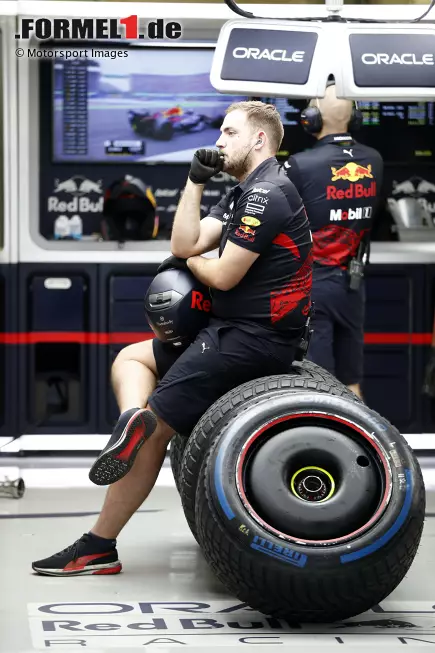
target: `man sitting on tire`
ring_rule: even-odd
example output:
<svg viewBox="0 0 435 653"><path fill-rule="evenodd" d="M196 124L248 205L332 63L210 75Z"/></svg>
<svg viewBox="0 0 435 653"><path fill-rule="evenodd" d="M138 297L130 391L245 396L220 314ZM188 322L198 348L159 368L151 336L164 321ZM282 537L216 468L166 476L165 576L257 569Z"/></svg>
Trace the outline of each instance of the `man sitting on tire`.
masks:
<svg viewBox="0 0 435 653"><path fill-rule="evenodd" d="M172 256L160 266L158 272L173 267L190 270L202 283L211 288L213 317L208 327L200 331L194 342L180 350L156 339L130 345L121 351L113 364L112 381L121 414L108 443L96 460L90 472L90 479L98 485L110 484L101 514L92 530L62 552L31 565L38 573L52 575L119 573L122 567L116 549L116 537L153 488L165 457L168 444L175 433L189 434L206 410L224 394L242 383L263 376L287 373L293 361L304 330L310 307L312 275L312 239L303 203L293 184L275 158L283 137L283 125L275 106L256 101L235 103L228 108L216 146L219 151L198 149L193 158L187 183L175 216L171 240ZM222 170L236 177L240 182L201 221L200 206L205 182ZM219 258L205 258L200 255L219 247Z"/></svg>

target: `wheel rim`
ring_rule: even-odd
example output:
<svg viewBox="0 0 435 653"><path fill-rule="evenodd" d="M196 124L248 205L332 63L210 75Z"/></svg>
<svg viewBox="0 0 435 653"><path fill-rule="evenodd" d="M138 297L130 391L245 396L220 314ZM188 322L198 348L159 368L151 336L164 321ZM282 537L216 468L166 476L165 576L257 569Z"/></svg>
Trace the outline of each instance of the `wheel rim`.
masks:
<svg viewBox="0 0 435 653"><path fill-rule="evenodd" d="M304 501L320 503L331 498L335 492L336 483L333 476L326 470L316 466L308 466L300 469L292 475L290 488L293 494Z"/></svg>
<svg viewBox="0 0 435 653"><path fill-rule="evenodd" d="M372 527L380 518L388 506L392 492L391 469L387 454L382 446L374 435L349 419L319 411L302 412L294 412L267 422L250 435L238 457L236 465L236 485L239 496L245 508L252 518L264 529L285 540L317 546L333 545L354 539ZM270 433L286 424L297 424L308 425L312 424L333 425L337 432L343 431L365 446L367 456L359 456L358 464L362 467L368 466L370 457L376 464L381 484L375 507L360 524L346 532L320 537L298 533L296 528L290 524L284 528L282 524L277 526L268 514L258 508L250 490L246 474L255 452L271 437ZM294 501L298 501L301 506L311 509L320 504L319 508L328 510L328 500L332 503L340 492L340 486L335 471L327 464L317 464L307 456L303 462L292 469L286 484L289 493Z"/></svg>

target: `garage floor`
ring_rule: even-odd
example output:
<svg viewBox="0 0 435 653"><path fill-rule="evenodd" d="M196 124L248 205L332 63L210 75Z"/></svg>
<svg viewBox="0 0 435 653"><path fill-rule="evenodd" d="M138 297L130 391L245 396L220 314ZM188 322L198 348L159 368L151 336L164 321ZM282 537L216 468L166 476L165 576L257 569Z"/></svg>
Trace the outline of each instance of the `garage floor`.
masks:
<svg viewBox="0 0 435 653"><path fill-rule="evenodd" d="M88 576L69 578L41 577L31 571L31 561L47 556L64 548L91 528L106 491L90 484L87 474L93 459L15 459L0 457L0 478L22 476L28 489L21 500L0 498L0 651L5 653L28 652L37 650L102 651L190 651L207 648L207 652L246 650L265 653L281 650L317 652L324 647L391 647L408 652L423 646L435 648L435 459L421 459L428 493L427 520L420 550L408 576L385 603L371 611L342 624L294 627L278 622L273 630L264 617L246 608L229 595L208 569L197 545L186 525L168 461L162 470L157 485L147 501L126 527L117 542L124 573L116 576Z"/></svg>

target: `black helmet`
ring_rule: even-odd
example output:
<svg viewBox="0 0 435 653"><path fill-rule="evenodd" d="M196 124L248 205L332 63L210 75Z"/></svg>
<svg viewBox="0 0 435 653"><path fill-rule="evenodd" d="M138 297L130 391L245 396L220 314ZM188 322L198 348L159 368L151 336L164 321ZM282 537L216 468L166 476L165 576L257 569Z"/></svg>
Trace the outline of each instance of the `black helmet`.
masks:
<svg viewBox="0 0 435 653"><path fill-rule="evenodd" d="M156 212L157 203L151 190L138 178L126 174L122 179L116 180L109 186L104 195L103 216L101 227L102 235L105 240L115 240L121 242L136 240L148 240L156 238L158 233L159 221Z"/></svg>
<svg viewBox="0 0 435 653"><path fill-rule="evenodd" d="M176 346L187 345L194 341L199 331L208 325L211 309L211 301L209 289L196 279L192 273L188 270L169 269L161 272L155 277L150 285L145 298L145 312L149 325L159 340Z"/></svg>

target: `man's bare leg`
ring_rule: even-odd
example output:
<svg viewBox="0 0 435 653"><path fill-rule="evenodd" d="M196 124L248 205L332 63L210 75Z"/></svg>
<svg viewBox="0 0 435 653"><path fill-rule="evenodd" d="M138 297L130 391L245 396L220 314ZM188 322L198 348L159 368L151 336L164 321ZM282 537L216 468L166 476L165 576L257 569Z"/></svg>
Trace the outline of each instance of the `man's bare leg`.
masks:
<svg viewBox="0 0 435 653"><path fill-rule="evenodd" d="M164 460L168 444L175 432L164 422L158 419L158 424L154 432L141 448L131 470L121 479L112 485L108 489L103 507L99 517L91 532L101 537L116 539L122 529L148 496L155 484Z"/></svg>
<svg viewBox="0 0 435 653"><path fill-rule="evenodd" d="M108 488L102 510L91 532L101 537L115 539L132 516L145 500L153 488L165 458L168 444L174 431L158 418L156 430L142 446L130 471L122 478ZM112 385L119 409L121 414L132 408L146 408L149 397L157 385L157 369L151 341L127 347L120 352L113 364L111 375Z"/></svg>
<svg viewBox="0 0 435 653"><path fill-rule="evenodd" d="M103 484L98 481L97 485L112 483L107 492L102 511L90 535L86 534L67 549L46 558L32 563L32 569L41 575L60 576L82 574L118 574L122 568L116 549L116 537L134 513L148 496L155 483L165 457L167 446L173 434L173 430L157 417L147 407L149 398L157 384L157 372L151 340L126 347L121 351L112 367L112 381L121 414L112 437L123 439L123 421L127 426L131 422L133 428L140 429L134 425L136 420L142 419L145 428L141 437L141 449L136 447L135 458L131 458L131 449L127 454L130 458L131 464L123 477L119 476L117 482L108 480ZM129 446L127 429L124 443ZM145 427L151 424L148 434ZM105 449L111 447L110 439Z"/></svg>
<svg viewBox="0 0 435 653"><path fill-rule="evenodd" d="M347 387L353 392L362 400L363 400L362 392L360 386L360 384L351 384L347 386Z"/></svg>
<svg viewBox="0 0 435 653"><path fill-rule="evenodd" d="M119 353L113 364L111 374L112 385L119 409L121 414L132 407L144 408L147 404L149 396L151 395L157 384L157 370L152 347L152 341L150 340L143 343L139 343L126 347Z"/></svg>

